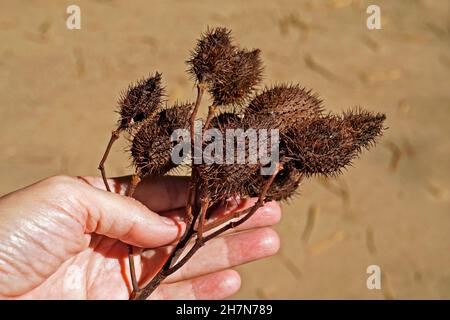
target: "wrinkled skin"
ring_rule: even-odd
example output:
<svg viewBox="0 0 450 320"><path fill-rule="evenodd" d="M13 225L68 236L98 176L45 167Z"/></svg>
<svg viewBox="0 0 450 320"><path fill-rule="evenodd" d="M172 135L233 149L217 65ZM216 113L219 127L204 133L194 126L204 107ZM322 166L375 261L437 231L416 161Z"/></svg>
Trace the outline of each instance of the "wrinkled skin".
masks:
<svg viewBox="0 0 450 320"><path fill-rule="evenodd" d="M173 244L184 230L183 220L187 186L186 180L178 177L162 177L143 181L138 187L134 196L138 201L116 193L124 194L131 178L127 177L108 180L115 193L105 192L101 178L56 176L46 179L0 198L0 298L27 299L128 299L131 290L130 285L126 243L133 244L138 277L141 284L148 282L164 262ZM207 243L186 265L171 276L158 288L150 298L155 299L222 299L234 294L240 287L239 275L231 267L275 254L279 248L279 236L269 227L280 220L280 209L277 203L269 202L245 223L228 233ZM213 218L233 210L240 210L253 204L254 200L235 202L226 208L221 208L214 213Z"/></svg>

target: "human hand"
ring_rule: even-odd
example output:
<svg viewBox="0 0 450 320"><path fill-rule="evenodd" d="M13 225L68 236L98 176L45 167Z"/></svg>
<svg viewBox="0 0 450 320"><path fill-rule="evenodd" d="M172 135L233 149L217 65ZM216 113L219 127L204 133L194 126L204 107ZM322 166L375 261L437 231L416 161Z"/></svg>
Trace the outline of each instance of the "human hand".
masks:
<svg viewBox="0 0 450 320"><path fill-rule="evenodd" d="M56 176L49 178L0 198L0 298L35 299L128 299L131 289L127 255L127 243L146 250L135 250L136 272L141 284L149 281L162 265L173 248L170 244L177 240L184 228L183 220L187 193L187 182L184 178L167 176L144 180L139 185L134 195L137 200L122 196L130 183L130 177L110 179L109 183L115 193L106 192L101 178ZM207 243L186 265L165 280L150 298L155 299L222 299L234 294L240 287L240 275L228 268L275 254L280 246L277 234L268 227L278 222L281 214L279 205L275 202L269 202L247 221L236 229ZM245 201L239 205L241 210L252 205L251 201Z"/></svg>

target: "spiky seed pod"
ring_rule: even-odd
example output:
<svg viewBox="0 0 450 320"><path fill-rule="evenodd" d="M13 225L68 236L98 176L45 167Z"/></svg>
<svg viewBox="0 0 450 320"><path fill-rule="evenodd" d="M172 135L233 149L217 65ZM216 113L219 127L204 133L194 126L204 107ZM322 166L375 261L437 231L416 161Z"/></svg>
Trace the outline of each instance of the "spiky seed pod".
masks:
<svg viewBox="0 0 450 320"><path fill-rule="evenodd" d="M175 166L171 159L172 143L169 136L157 124L148 122L146 123L138 130L133 139L131 149L130 149L134 165L137 173L141 178L150 175L162 175L175 167Z"/></svg>
<svg viewBox="0 0 450 320"><path fill-rule="evenodd" d="M325 176L336 175L340 173L343 168L351 164L352 160L357 157L363 147L367 148L374 143L376 138L382 134L384 115L373 115L367 112L350 112L341 117L332 115L323 116L319 118L311 119L300 124L283 136L282 139L283 143L281 148L285 149L286 154L293 159L297 169L306 176L320 174Z"/></svg>
<svg viewBox="0 0 450 320"><path fill-rule="evenodd" d="M193 107L193 103L186 103L182 104L177 104L172 107L159 112L154 122L145 122L134 136L130 150L134 165L138 174L142 177L149 175L162 175L166 173L177 166L172 160L171 155L172 155L173 143L171 140L171 135L175 129L188 129L189 115Z"/></svg>
<svg viewBox="0 0 450 320"><path fill-rule="evenodd" d="M231 68L230 64L231 58L234 54L235 48L232 44L231 31L225 28L214 28L212 29L208 29L199 39L196 47L192 53L190 58L187 62L189 67L188 72L199 82L210 84L218 78L222 78L224 73L229 73Z"/></svg>
<svg viewBox="0 0 450 320"><path fill-rule="evenodd" d="M236 125L236 123L242 121L242 120L244 116L245 115L232 112L220 112L213 118L212 119L210 123L210 128L217 128L221 130L223 130L227 128L234 128Z"/></svg>
<svg viewBox="0 0 450 320"><path fill-rule="evenodd" d="M261 82L263 69L259 49L257 49L250 51L244 50L240 50L235 53L231 59L230 63L231 67L230 71L222 73L221 76L217 77L209 89L209 92L213 98L213 103L218 106L225 105L242 105L250 96Z"/></svg>
<svg viewBox="0 0 450 320"><path fill-rule="evenodd" d="M267 88L253 99L245 110L245 114L254 113L263 114L274 119L278 123L280 130L289 128L306 119L320 116L322 112L322 102L317 95L308 90L297 85L280 84L271 88Z"/></svg>
<svg viewBox="0 0 450 320"><path fill-rule="evenodd" d="M383 123L386 118L385 114L376 113L378 114L373 114L367 111L366 111L359 108L345 112L343 116L343 120L347 125L353 129L355 142L358 146L365 148L369 148L374 142L374 137L381 135L383 128Z"/></svg>
<svg viewBox="0 0 450 320"><path fill-rule="evenodd" d="M119 101L119 111L120 117L118 125L119 130L127 130L135 128L135 124L140 124L141 122L154 116L158 111L162 103L165 92L161 84L161 74L157 72L155 74L139 81L135 84L130 86L122 95Z"/></svg>
<svg viewBox="0 0 450 320"><path fill-rule="evenodd" d="M209 199L213 204L224 200L232 196L243 194L242 186L246 184L249 179L258 173L262 165L259 161L251 164L249 155L254 155L258 153L258 145L253 145L246 141L245 146L245 150L239 150L245 153L245 163L238 163L237 155L237 149L233 156L233 164L229 164L225 163L221 164L214 163L209 165L207 164L198 165L200 197L202 199ZM261 129L267 129L269 130L274 128L271 122L262 117L254 115L249 115L245 117L230 113L226 113L216 117L217 126L215 127L221 131L223 138L223 155L226 156L226 129L238 129L247 130L251 128L256 130ZM270 147L270 134L267 138L267 143ZM261 135L257 138L261 139Z"/></svg>
<svg viewBox="0 0 450 320"><path fill-rule="evenodd" d="M286 200L293 196L300 185L303 176L302 175L292 162L285 162L281 161L283 164L283 168L277 175L267 193L266 198L268 201L272 200L281 201ZM244 191L242 192L250 197L259 197L270 176L266 176L257 174L247 181L247 183L243 185Z"/></svg>
<svg viewBox="0 0 450 320"><path fill-rule="evenodd" d="M170 134L177 129L189 129L189 125L190 115L194 106L194 104L190 102L182 103L177 102L174 106L163 110L158 114L157 120L157 124L163 129Z"/></svg>

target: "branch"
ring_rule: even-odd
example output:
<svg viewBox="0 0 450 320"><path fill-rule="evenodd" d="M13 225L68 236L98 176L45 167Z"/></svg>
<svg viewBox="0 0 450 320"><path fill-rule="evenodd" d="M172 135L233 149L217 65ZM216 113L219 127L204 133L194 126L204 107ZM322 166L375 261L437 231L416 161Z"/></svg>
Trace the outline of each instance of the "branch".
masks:
<svg viewBox="0 0 450 320"><path fill-rule="evenodd" d="M195 244L182 259L177 263L171 266L174 257L174 253L171 256L158 274L151 280L152 281L133 298L139 300L144 300L153 293L153 292L165 278L174 273L187 263L198 250L208 241L218 236L229 229L237 227L249 219L260 207L264 205L266 195L274 180L279 171L283 168L279 163L264 187L255 205L251 207L249 212L241 219L235 222L231 222L223 227L207 236L199 235L199 233L193 233L187 238L192 239L196 234L197 236ZM204 210L204 205L202 205L202 213ZM180 243L176 246L178 247Z"/></svg>
<svg viewBox="0 0 450 320"><path fill-rule="evenodd" d="M107 179L105 170L104 165L108 157L113 144L119 137L121 130L116 128L112 133L106 149L100 162L98 168L101 172L102 178L107 191L111 193L111 190ZM132 293L139 291L139 287L136 275L135 268L133 253L133 246L128 244L128 259L129 263L130 273L132 288ZM139 175L133 175L132 179L131 184L125 195L131 197L140 181Z"/></svg>
<svg viewBox="0 0 450 320"><path fill-rule="evenodd" d="M214 116L217 109L217 106L213 104L213 105L210 106L209 109L208 115L204 125L204 130L207 130L209 126L211 121Z"/></svg>
<svg viewBox="0 0 450 320"><path fill-rule="evenodd" d="M192 112L190 118L191 151L192 164L191 167L192 168L186 207L186 213L187 219L185 232L181 237L171 255L170 255L161 269L154 277L143 289L133 293L130 298L134 300L142 300L147 298L159 285L161 281L167 277L167 272L182 253L188 242L194 237L196 233L194 229L194 226L198 216L194 211L196 198L196 188L195 184L196 176L196 171L194 165L195 130L195 120L205 89L205 85L201 82L197 84L197 98Z"/></svg>
<svg viewBox="0 0 450 320"><path fill-rule="evenodd" d="M113 131L112 132L111 137L108 143L107 147L99 164L98 168L101 172L102 177L106 188L109 192L111 191L108 183L105 171L104 165L107 159L112 146L117 139L118 139L120 134L120 130L118 129Z"/></svg>
<svg viewBox="0 0 450 320"><path fill-rule="evenodd" d="M129 244L128 245L128 260L129 264L131 281L132 287L132 295L133 297L134 293L139 291L140 290L136 274L133 253L133 246ZM125 195L129 197L132 197L137 186L140 183L141 179L138 173L132 176L131 184L127 190Z"/></svg>

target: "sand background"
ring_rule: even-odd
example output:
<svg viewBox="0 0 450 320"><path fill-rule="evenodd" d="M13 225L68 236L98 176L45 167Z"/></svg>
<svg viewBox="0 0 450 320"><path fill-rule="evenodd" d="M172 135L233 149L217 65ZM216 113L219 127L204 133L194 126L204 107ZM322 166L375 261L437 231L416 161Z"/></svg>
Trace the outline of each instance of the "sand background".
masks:
<svg viewBox="0 0 450 320"><path fill-rule="evenodd" d="M53 174L97 175L96 167L116 118L114 111L119 94L130 82L156 70L162 71L170 101L194 99L196 91L185 72L184 62L198 35L207 25L229 27L242 46L261 48L265 64L265 83L297 82L320 93L328 110L337 111L359 105L374 111L386 112L389 129L378 146L365 154L340 179L327 181L314 179L305 183L301 190L301 196L283 207L285 216L277 228L282 238L282 250L274 257L238 268L243 277L243 287L234 298L354 298L371 299L450 298L450 208L449 204L450 158L450 3L446 1L375 1L382 9L382 30L367 30L366 23L368 2L347 0L319 1L12 1L0 0L0 194L6 193ZM113 150L107 168L110 175L122 175L132 172L122 148L127 144L122 140ZM71 31L65 28L66 6L77 3L82 11L82 30ZM380 265L383 275L382 290L368 290L366 286L366 267L372 264Z"/></svg>

